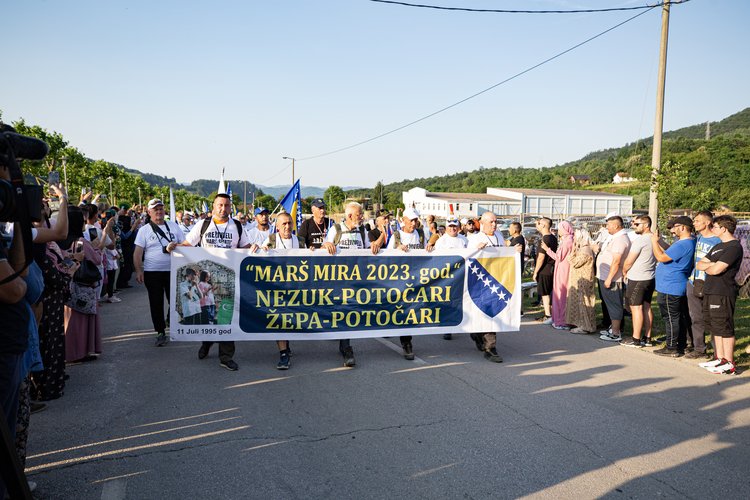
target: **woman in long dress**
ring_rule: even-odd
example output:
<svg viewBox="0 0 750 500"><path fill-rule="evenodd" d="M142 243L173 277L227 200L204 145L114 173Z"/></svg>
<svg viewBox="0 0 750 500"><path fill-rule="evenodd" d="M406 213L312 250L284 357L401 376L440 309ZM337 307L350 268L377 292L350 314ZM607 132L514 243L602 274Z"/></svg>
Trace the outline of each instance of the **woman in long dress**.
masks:
<svg viewBox="0 0 750 500"><path fill-rule="evenodd" d="M566 315L566 323L577 326L570 333L592 333L596 331L595 314L595 288L594 255L592 248L592 241L587 229L576 229L574 237L574 247L568 259L570 266Z"/></svg>
<svg viewBox="0 0 750 500"><path fill-rule="evenodd" d="M566 309L570 264L567 259L573 248L573 227L568 221L562 221L559 226L558 231L558 249L554 252L542 242L542 246L548 256L555 260L555 264L553 282L552 307L552 326L557 329L567 329L569 324L566 320Z"/></svg>
<svg viewBox="0 0 750 500"><path fill-rule="evenodd" d="M94 358L101 353L101 330L97 304L95 314L86 314L75 310L69 307L65 306L65 357L67 362L85 360ZM83 249L83 257L92 262L101 270L102 262L102 253L83 237L84 222L82 213L70 211L69 216L69 236L68 240L81 242ZM96 289L95 298L101 295L102 280L100 280Z"/></svg>

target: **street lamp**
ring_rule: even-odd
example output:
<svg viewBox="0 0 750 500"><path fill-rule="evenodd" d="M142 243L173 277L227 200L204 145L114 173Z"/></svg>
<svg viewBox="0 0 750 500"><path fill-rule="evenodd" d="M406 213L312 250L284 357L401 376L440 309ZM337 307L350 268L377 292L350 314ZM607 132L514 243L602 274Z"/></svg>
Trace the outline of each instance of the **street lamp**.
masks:
<svg viewBox="0 0 750 500"><path fill-rule="evenodd" d="M65 192L68 193L68 188L67 171L66 167L67 161L67 157L63 156L61 160L62 160L63 170L64 174L64 178Z"/></svg>
<svg viewBox="0 0 750 500"><path fill-rule="evenodd" d="M112 187L113 178L111 176L106 179L109 181L109 198L110 204L114 204L113 190Z"/></svg>
<svg viewBox="0 0 750 500"><path fill-rule="evenodd" d="M138 201L139 199L138 205L141 206L142 206L141 193L141 188L139 185L138 190Z"/></svg>
<svg viewBox="0 0 750 500"><path fill-rule="evenodd" d="M281 158L287 160L292 160L292 186L294 185L295 181L295 163L296 159L292 157L287 157L285 156Z"/></svg>

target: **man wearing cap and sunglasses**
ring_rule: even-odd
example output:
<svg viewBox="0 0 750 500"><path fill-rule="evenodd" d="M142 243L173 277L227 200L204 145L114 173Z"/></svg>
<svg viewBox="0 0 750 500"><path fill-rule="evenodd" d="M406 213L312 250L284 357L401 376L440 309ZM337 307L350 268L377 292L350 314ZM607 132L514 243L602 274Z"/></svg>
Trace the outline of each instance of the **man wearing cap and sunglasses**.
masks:
<svg viewBox="0 0 750 500"><path fill-rule="evenodd" d="M269 210L263 207L259 207L255 209L254 213L256 225L252 229L245 231L246 237L250 244L254 244L257 245L256 249L267 239L270 233L269 214Z"/></svg>
<svg viewBox="0 0 750 500"><path fill-rule="evenodd" d="M176 223L165 220L165 209L162 200L154 198L148 202L148 213L150 217L150 222L139 229L136 235L133 256L133 264L136 275L136 281L145 285L148 294L151 317L154 328L157 334L155 344L158 348L167 344L167 338L165 333L166 323L164 305L165 295L168 302L170 295L170 266L172 250L185 239L183 232Z"/></svg>
<svg viewBox="0 0 750 500"><path fill-rule="evenodd" d="M325 240L327 235L330 224L330 220L326 215L326 205L323 199L317 197L311 204L312 217L304 221L301 225L298 231L298 235L304 242L307 248L320 248Z"/></svg>
<svg viewBox="0 0 750 500"><path fill-rule="evenodd" d="M694 268L694 256L696 241L692 236L693 222L691 218L686 216L681 216L671 219L667 225L676 241L665 250L662 246L658 231L652 233L652 245L654 256L658 262L655 273L657 300L665 326L667 347L655 350L654 354L671 357L679 357L684 355L687 341L688 330L691 326L686 294L687 281Z"/></svg>

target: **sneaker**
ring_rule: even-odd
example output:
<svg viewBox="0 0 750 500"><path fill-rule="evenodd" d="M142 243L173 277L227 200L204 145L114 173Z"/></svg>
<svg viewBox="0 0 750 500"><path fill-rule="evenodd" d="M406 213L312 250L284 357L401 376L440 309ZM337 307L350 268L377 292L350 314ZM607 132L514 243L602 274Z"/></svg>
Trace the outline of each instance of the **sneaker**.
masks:
<svg viewBox="0 0 750 500"><path fill-rule="evenodd" d="M611 327L605 330L600 330L600 336L603 335L611 335L612 331Z"/></svg>
<svg viewBox="0 0 750 500"><path fill-rule="evenodd" d="M684 355L684 351L679 350L675 348L669 348L665 347L663 348L657 349L653 351L654 354L667 357L671 357L675 358L680 357Z"/></svg>
<svg viewBox="0 0 750 500"><path fill-rule="evenodd" d="M631 339L627 341L624 340L620 342L620 345L628 347L641 348L642 346L640 339Z"/></svg>
<svg viewBox="0 0 750 500"><path fill-rule="evenodd" d="M353 353L353 349L351 347L347 347L344 351L343 355L344 359L344 366L347 367L352 367L356 365L355 358Z"/></svg>
<svg viewBox="0 0 750 500"><path fill-rule="evenodd" d="M641 339L641 346L644 347L653 347L653 344L650 337L646 337L645 339Z"/></svg>
<svg viewBox="0 0 750 500"><path fill-rule="evenodd" d="M237 371L239 367L238 368L238 364L234 361L230 359L230 360L220 362L220 365L230 371Z"/></svg>
<svg viewBox="0 0 750 500"><path fill-rule="evenodd" d="M712 360L704 362L698 364L698 366L702 368L709 369L717 366L721 364L722 359L712 359Z"/></svg>
<svg viewBox="0 0 750 500"><path fill-rule="evenodd" d="M290 358L289 354L285 349L284 351L280 351L280 359L276 367L279 370L286 370L290 368Z"/></svg>
<svg viewBox="0 0 750 500"><path fill-rule="evenodd" d="M492 348L484 352L484 357L490 361L498 363L500 363L504 360L502 358L498 353L495 347Z"/></svg>
<svg viewBox="0 0 750 500"><path fill-rule="evenodd" d="M109 303L119 303L123 301L118 297L116 296L110 296L106 301Z"/></svg>
<svg viewBox="0 0 750 500"><path fill-rule="evenodd" d="M577 334L589 334L594 332L590 332L579 327L577 327L570 330L570 333Z"/></svg>
<svg viewBox="0 0 750 500"><path fill-rule="evenodd" d="M619 342L623 339L622 338L620 334L615 335L613 334L604 334L600 335L600 340L602 340L612 342Z"/></svg>
<svg viewBox="0 0 750 500"><path fill-rule="evenodd" d="M731 362L726 360L722 360L721 364L714 367L708 368L708 371L715 374L726 374L731 375L735 374L735 365Z"/></svg>
<svg viewBox="0 0 750 500"><path fill-rule="evenodd" d="M480 352L484 352L484 338L482 334L478 333L471 333L470 336L474 341L477 348Z"/></svg>
<svg viewBox="0 0 750 500"><path fill-rule="evenodd" d="M552 327L557 330L570 330L570 327L566 325L554 325L553 323Z"/></svg>
<svg viewBox="0 0 750 500"><path fill-rule="evenodd" d="M200 359L204 359L208 356L209 352L210 346L205 345L201 345L198 352L198 358Z"/></svg>
<svg viewBox="0 0 750 500"><path fill-rule="evenodd" d="M694 350L690 351L685 354L685 359L705 359L707 354Z"/></svg>
<svg viewBox="0 0 750 500"><path fill-rule="evenodd" d="M547 325L552 325L553 323L552 317L548 316L542 321L542 324Z"/></svg>
<svg viewBox="0 0 750 500"><path fill-rule="evenodd" d="M405 344L401 347L403 347L404 358L407 360L414 360L415 356L412 349L412 345L410 344Z"/></svg>
<svg viewBox="0 0 750 500"><path fill-rule="evenodd" d="M444 334L443 337L444 340L451 340L452 338L452 334L448 333L449 334Z"/></svg>
<svg viewBox="0 0 750 500"><path fill-rule="evenodd" d="M159 334L158 332L155 342L155 346L158 347L162 347L166 345L168 341L168 340L165 333L161 332ZM200 352L199 354L199 359L200 357Z"/></svg>
<svg viewBox="0 0 750 500"><path fill-rule="evenodd" d="M30 413L32 414L37 413L44 410L47 406L46 403L38 402L31 402L30 405Z"/></svg>

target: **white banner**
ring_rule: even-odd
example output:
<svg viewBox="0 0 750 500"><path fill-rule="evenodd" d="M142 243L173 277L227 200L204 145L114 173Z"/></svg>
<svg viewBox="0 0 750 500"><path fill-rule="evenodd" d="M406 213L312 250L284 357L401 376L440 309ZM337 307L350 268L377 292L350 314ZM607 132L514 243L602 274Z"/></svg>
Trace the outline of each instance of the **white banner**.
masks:
<svg viewBox="0 0 750 500"><path fill-rule="evenodd" d="M454 333L518 331L520 325L521 293L520 256L514 248L488 248L481 250L410 251L386 250L375 256L368 250L344 250L333 256L322 250L294 250L251 253L244 249L219 249L179 247L172 252L171 266L170 337L178 341L262 340L315 340Z"/></svg>

